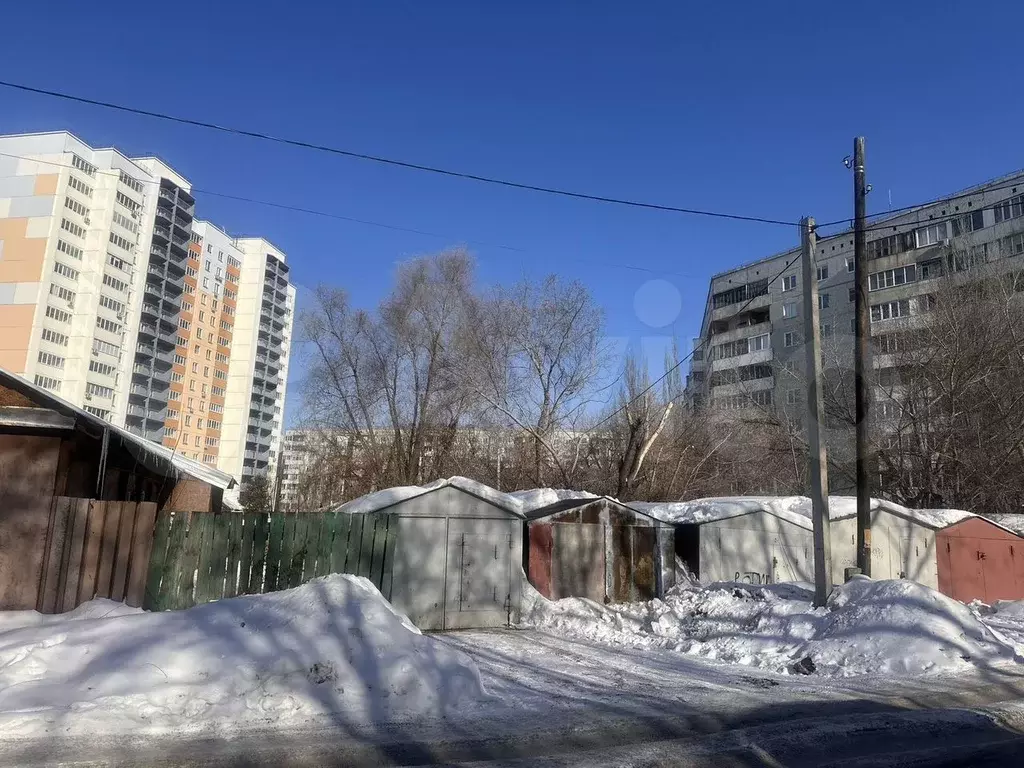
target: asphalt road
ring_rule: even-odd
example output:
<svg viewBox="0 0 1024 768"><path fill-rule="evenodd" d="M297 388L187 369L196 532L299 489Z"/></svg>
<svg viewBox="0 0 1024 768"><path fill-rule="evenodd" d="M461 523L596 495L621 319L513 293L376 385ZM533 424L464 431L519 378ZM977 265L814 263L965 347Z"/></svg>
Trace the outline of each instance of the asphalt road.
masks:
<svg viewBox="0 0 1024 768"><path fill-rule="evenodd" d="M0 765L291 766L435 765L508 766L843 766L854 768L885 766L1004 766L1020 764L1024 749L1024 678L1003 670L987 670L972 677L877 681L835 681L767 675L740 667L711 665L665 651L633 651L568 640L536 631L452 633L441 639L472 655L494 700L471 711L451 713L444 721L393 723L384 729L323 722L285 731L269 729L235 734L229 737L186 735L155 738L127 735L114 739L23 744L0 743Z"/></svg>

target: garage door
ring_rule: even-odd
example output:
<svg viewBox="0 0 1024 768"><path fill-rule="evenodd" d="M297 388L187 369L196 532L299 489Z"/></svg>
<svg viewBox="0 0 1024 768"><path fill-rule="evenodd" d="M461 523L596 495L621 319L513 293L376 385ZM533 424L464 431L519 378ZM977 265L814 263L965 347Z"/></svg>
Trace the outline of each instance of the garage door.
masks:
<svg viewBox="0 0 1024 768"><path fill-rule="evenodd" d="M511 555L512 538L508 523L495 521L487 530L462 531L449 529L447 553L446 593L444 624L445 629L472 627L505 626L509 624L511 607Z"/></svg>

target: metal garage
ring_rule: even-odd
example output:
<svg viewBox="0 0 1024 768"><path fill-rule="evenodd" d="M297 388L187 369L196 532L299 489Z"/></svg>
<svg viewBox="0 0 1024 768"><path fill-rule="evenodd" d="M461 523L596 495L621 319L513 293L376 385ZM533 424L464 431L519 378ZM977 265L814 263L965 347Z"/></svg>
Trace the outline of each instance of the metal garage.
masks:
<svg viewBox="0 0 1024 768"><path fill-rule="evenodd" d="M941 530L936 534L938 579L938 589L945 594L965 603L977 599L989 604L999 600L1024 600L1024 538L1012 531L985 518L971 517Z"/></svg>
<svg viewBox="0 0 1024 768"><path fill-rule="evenodd" d="M738 581L756 584L813 580L813 541L810 518L793 509L800 504L800 498L737 497L733 498L714 498L672 503L634 503L630 504L675 528L675 557L691 573L703 582Z"/></svg>
<svg viewBox="0 0 1024 768"><path fill-rule="evenodd" d="M666 588L663 563L672 563L673 551L672 529L646 514L608 497L564 499L527 513L524 565L533 586L546 598L583 597L606 603L646 600L663 595Z"/></svg>
<svg viewBox="0 0 1024 768"><path fill-rule="evenodd" d="M396 538L390 568L386 597L420 629L429 630L507 626L518 621L522 589L522 550L523 518L514 499L480 483L457 477L420 488L390 489L341 505L339 512L388 516Z"/></svg>

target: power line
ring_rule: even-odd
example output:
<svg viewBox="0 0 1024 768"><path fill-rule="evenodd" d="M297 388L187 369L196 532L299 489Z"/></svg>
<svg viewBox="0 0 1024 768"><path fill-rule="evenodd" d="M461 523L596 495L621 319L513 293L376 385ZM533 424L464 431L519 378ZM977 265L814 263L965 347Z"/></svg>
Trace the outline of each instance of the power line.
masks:
<svg viewBox="0 0 1024 768"><path fill-rule="evenodd" d="M640 393L587 430L589 432L595 431L653 390L657 385L678 369L698 351L707 345L712 337L708 336L697 344L689 353L685 355ZM765 285L765 289L773 283L801 256L799 254L791 260L773 277ZM749 298L729 319L734 319L747 309L754 300L765 294L760 295ZM677 395L669 401L674 402L681 395Z"/></svg>
<svg viewBox="0 0 1024 768"><path fill-rule="evenodd" d="M450 235L353 217L328 211L319 210L272 201L246 197L197 187L191 187L191 192L241 202L338 220L461 243L499 249L525 255L542 255L531 250L504 244L468 239ZM626 270L658 275L670 275L687 279L694 279L695 275L613 262L602 262L563 256L562 259L586 266ZM50 166L77 170L73 165L8 153L0 152L0 156L44 164ZM160 180L135 180L142 184L160 186ZM118 176L119 172L103 169L96 169L96 173Z"/></svg>
<svg viewBox="0 0 1024 768"><path fill-rule="evenodd" d="M397 167L494 185L570 198L659 211L679 213L723 219L797 227L797 222L723 212L673 206L579 192L563 189L519 182L363 153L296 139L285 138L251 130L230 127L208 122L120 104L92 99L72 94L29 86L0 80L0 86L18 90L123 112L236 135Z"/></svg>

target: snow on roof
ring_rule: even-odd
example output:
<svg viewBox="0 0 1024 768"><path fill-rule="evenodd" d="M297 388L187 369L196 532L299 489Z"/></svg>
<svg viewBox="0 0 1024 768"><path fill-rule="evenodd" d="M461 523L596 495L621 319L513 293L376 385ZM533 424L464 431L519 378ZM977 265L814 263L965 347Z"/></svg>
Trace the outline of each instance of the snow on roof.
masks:
<svg viewBox="0 0 1024 768"><path fill-rule="evenodd" d="M504 493L477 481L459 476L455 476L447 479L441 479L422 486L399 486L371 493L331 508L335 511L347 514L368 514L380 510L411 498L417 497L446 486L454 487L483 499L518 516L523 516L522 504L513 495Z"/></svg>
<svg viewBox="0 0 1024 768"><path fill-rule="evenodd" d="M666 522L677 524L699 524L727 519L755 512L768 513L806 529L811 529L811 502L808 497L800 496L763 496L708 498L684 502L631 502L632 506ZM932 529L941 529L977 515L963 510L949 509L911 509L887 500L871 498L872 510L882 510L905 518ZM856 517L856 498L848 496L830 496L829 501L829 520L841 520Z"/></svg>
<svg viewBox="0 0 1024 768"><path fill-rule="evenodd" d="M512 492L508 495L517 500L521 506L521 512L526 513L563 501L573 499L588 499L599 498L594 494L589 492L566 489L538 488Z"/></svg>
<svg viewBox="0 0 1024 768"><path fill-rule="evenodd" d="M1024 514L1018 513L999 513L997 514L986 515L986 519L1018 535L1024 536Z"/></svg>

